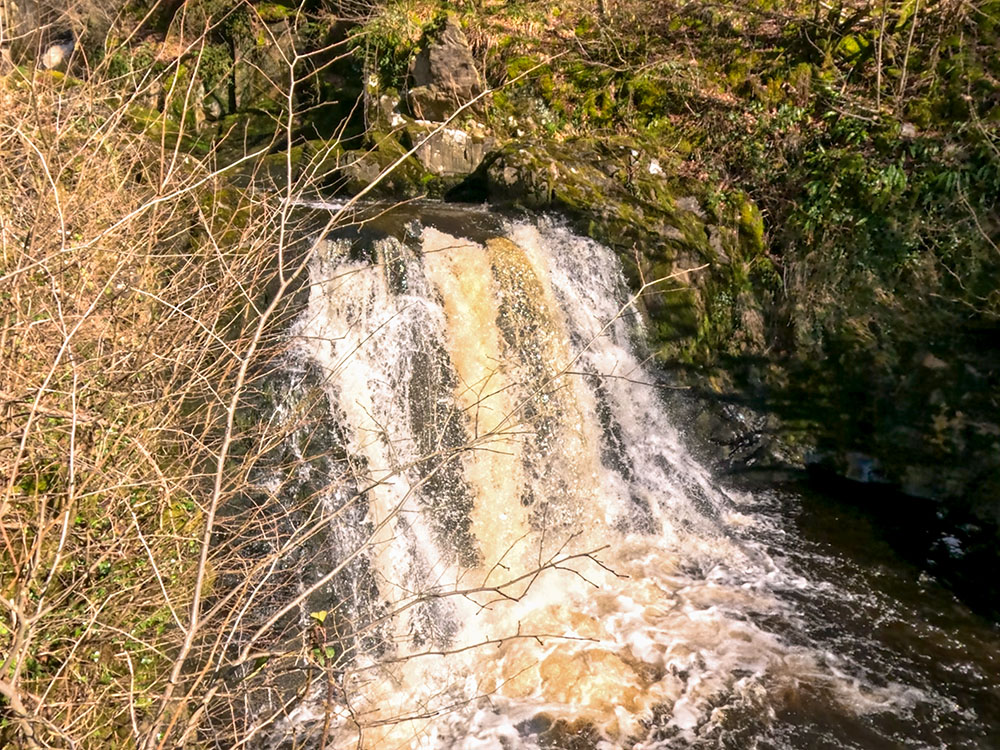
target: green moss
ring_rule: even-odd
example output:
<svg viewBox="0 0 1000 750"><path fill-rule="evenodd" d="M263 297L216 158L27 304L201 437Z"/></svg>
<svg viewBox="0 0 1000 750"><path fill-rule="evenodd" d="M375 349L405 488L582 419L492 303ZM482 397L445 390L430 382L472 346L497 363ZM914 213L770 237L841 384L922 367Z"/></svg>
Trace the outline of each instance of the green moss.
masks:
<svg viewBox="0 0 1000 750"><path fill-rule="evenodd" d="M764 253L766 249L764 238L764 226L763 217L758 207L748 198L744 198L739 207L739 227L741 244L748 255L755 255Z"/></svg>
<svg viewBox="0 0 1000 750"><path fill-rule="evenodd" d="M263 22L268 23L275 23L294 16L297 9L274 2L263 2L254 5L254 10Z"/></svg>
<svg viewBox="0 0 1000 750"><path fill-rule="evenodd" d="M841 40L837 46L837 53L848 60L852 60L861 55L869 47L869 41L860 35L848 35Z"/></svg>
<svg viewBox="0 0 1000 750"><path fill-rule="evenodd" d="M210 93L222 86L226 83L233 64L233 60L228 45L222 44L209 44L200 52L199 75L204 84L206 93Z"/></svg>
<svg viewBox="0 0 1000 750"><path fill-rule="evenodd" d="M523 55L514 58L506 65L506 74L508 81L516 78L539 66L541 61L541 57L534 55ZM537 70L545 70L544 65Z"/></svg>
<svg viewBox="0 0 1000 750"><path fill-rule="evenodd" d="M291 171L291 176L294 181L301 173L304 160L305 146L297 145L289 149L264 156L252 166L252 172L257 178L266 177L273 184L282 187L287 185L289 167Z"/></svg>
<svg viewBox="0 0 1000 750"><path fill-rule="evenodd" d="M343 158L344 150L342 143L338 140L330 140L317 139L306 142L303 146L303 153L302 168L308 175L317 177L321 179L333 172L339 167Z"/></svg>
<svg viewBox="0 0 1000 750"><path fill-rule="evenodd" d="M726 69L726 77L729 84L733 89L739 89L750 77L752 68L748 62L742 59L740 59L730 62Z"/></svg>
<svg viewBox="0 0 1000 750"><path fill-rule="evenodd" d="M185 127L183 136L177 120L168 113L162 113L156 110L136 104L132 104L127 108L125 118L135 128L157 142L163 141L169 149L178 145L179 137L181 150L200 156L208 155L212 149L212 145L209 139L196 131L193 127Z"/></svg>
<svg viewBox="0 0 1000 750"><path fill-rule="evenodd" d="M165 98L164 113L166 118L176 123L183 119L186 127L191 128L197 127L196 111L202 104L193 96L189 96L189 92L192 88L191 71L186 64L178 64L174 73L164 81Z"/></svg>
<svg viewBox="0 0 1000 750"><path fill-rule="evenodd" d="M243 112L227 116L218 122L215 129L215 142L220 160L224 163L229 163L243 157L247 152L263 147L274 140L276 132L282 128L275 116L261 112Z"/></svg>
<svg viewBox="0 0 1000 750"><path fill-rule="evenodd" d="M206 216L216 242L228 245L237 243L244 232L252 216L252 202L248 194L242 190L231 186L201 192L198 197L202 212Z"/></svg>

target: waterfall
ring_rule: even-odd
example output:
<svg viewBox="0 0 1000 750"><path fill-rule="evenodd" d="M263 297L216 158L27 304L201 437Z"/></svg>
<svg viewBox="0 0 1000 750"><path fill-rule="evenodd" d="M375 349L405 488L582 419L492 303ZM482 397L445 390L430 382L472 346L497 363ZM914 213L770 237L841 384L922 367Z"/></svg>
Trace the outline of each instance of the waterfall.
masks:
<svg viewBox="0 0 1000 750"><path fill-rule="evenodd" d="M796 616L780 593L810 585L771 557L756 539L752 496L721 489L688 451L662 400L660 385L641 355L642 326L614 253L551 219L501 221L467 239L428 221L411 223L406 232L363 243L332 237L312 258L309 304L292 330L299 362L311 367L344 447L364 476L331 475L322 494L329 500L364 487L351 515L338 514L327 565L350 559L341 577L364 577L365 585L345 583L327 604L351 655L338 663L336 699L321 685L269 731L271 747L283 736L318 736L320 724L336 747L506 748L544 746L559 730L590 738L588 747L664 747L733 735L748 719L766 723L802 686L857 714L907 700L906 690L869 686L846 674L839 659L795 638Z"/></svg>

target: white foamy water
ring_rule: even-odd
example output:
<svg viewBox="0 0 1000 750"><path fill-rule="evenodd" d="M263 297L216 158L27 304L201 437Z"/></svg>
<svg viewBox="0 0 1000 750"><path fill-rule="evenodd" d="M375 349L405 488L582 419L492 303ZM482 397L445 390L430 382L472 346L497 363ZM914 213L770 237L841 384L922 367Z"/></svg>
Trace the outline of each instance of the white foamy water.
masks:
<svg viewBox="0 0 1000 750"><path fill-rule="evenodd" d="M634 348L639 323L628 298L618 261L609 250L552 222L512 223L482 245L423 226L409 243L382 239L368 258L351 260L348 243L331 242L314 260L309 308L294 330L303 356L320 369L332 417L341 421L347 450L366 464L367 533L358 544L374 575L385 620L350 624L356 631L379 632L380 646L360 649L343 668L337 705L326 712L322 687L277 727L286 733L326 720L335 746L496 749L535 746L553 724L589 737L600 748L682 746L719 736L752 715L764 725L803 689L851 714L904 709L922 696L892 685L875 688L860 682L838 655L795 643L796 615L776 592L810 586L770 558L754 541L754 499L722 491L685 448L654 383ZM357 551L331 550L331 561Z"/></svg>

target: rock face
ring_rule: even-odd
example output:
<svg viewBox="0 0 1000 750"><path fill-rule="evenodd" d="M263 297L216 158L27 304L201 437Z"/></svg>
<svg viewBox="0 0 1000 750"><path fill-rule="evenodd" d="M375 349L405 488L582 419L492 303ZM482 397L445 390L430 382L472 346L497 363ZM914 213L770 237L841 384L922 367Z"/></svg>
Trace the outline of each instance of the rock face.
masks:
<svg viewBox="0 0 1000 750"><path fill-rule="evenodd" d="M232 97L235 112L254 107L261 108L274 101L280 102L288 89L290 76L290 65L296 54L296 40L288 20L283 19L273 23L261 24L254 42L236 50Z"/></svg>
<svg viewBox="0 0 1000 750"><path fill-rule="evenodd" d="M409 70L409 90L407 94L407 103L413 115L419 119L435 121L445 121L460 107L482 93L483 87L467 40L458 22L453 16L448 16L443 28L434 40L428 42L412 61Z"/></svg>
<svg viewBox="0 0 1000 750"><path fill-rule="evenodd" d="M765 343L760 300L755 297L755 280L770 267L758 229L760 214L750 201L713 208L709 215L704 185L674 177L672 166L665 170L661 163L666 157L632 139L607 138L556 142L544 139L513 142L491 153L474 173L446 196L450 199L475 202L484 201L539 210L555 209L571 218L580 230L619 251L627 278L635 289L649 283L638 302L650 320L650 345L663 358L700 361L711 351L735 354L759 349Z"/></svg>
<svg viewBox="0 0 1000 750"><path fill-rule="evenodd" d="M465 176L475 170L494 146L495 140L486 134L444 127L440 132L434 134L422 145L418 146L415 155L417 159L429 173L439 177ZM424 140L433 129L429 127L422 127L416 122L407 127L407 137L415 146Z"/></svg>

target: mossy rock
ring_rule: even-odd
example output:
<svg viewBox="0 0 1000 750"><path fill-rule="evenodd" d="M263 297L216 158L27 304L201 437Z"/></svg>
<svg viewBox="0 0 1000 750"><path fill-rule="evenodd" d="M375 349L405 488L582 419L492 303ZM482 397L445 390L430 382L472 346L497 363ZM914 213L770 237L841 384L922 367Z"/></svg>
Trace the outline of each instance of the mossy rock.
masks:
<svg viewBox="0 0 1000 750"><path fill-rule="evenodd" d="M746 254L751 256L765 254L766 246L764 238L764 224L763 217L759 209L748 197L744 196L739 206L739 230L741 244Z"/></svg>
<svg viewBox="0 0 1000 750"><path fill-rule="evenodd" d="M211 139L192 125L181 128L180 122L169 114L136 104L132 104L126 109L125 118L136 130L145 134L158 143L162 140L167 148L172 149L179 145L181 151L204 157L210 153L212 146Z"/></svg>
<svg viewBox="0 0 1000 750"><path fill-rule="evenodd" d="M378 184L366 194L374 198L411 198L428 194L427 186L433 179L414 156L404 156L408 152L393 134L370 133L370 148L349 150L343 153L336 187L339 191L355 195L367 189L388 168L402 158L401 162L389 173L379 180Z"/></svg>
<svg viewBox="0 0 1000 750"><path fill-rule="evenodd" d="M538 139L513 142L490 154L471 176L447 195L451 199L498 204L535 210L556 210L568 217L579 230L617 250L627 277L634 289L644 288L639 303L650 322L651 346L662 358L704 362L723 352L761 345L762 327L758 300L766 295L753 287L756 279L748 270L753 260L764 258L764 222L758 209L741 193L709 216L709 192L704 185L676 175L677 156L635 138L617 137L605 139L580 138L562 142Z"/></svg>
<svg viewBox="0 0 1000 750"><path fill-rule="evenodd" d="M254 9L259 18L265 23L274 23L288 19L294 16L297 8L274 2L262 2L254 5Z"/></svg>

